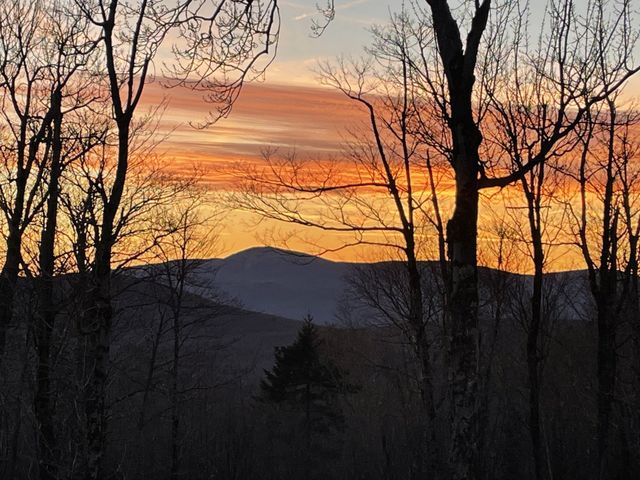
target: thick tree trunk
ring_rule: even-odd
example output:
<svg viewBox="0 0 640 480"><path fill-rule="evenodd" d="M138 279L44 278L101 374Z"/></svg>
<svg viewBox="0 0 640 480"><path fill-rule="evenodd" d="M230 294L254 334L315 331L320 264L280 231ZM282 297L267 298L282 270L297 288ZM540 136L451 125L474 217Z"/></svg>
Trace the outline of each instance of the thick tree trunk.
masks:
<svg viewBox="0 0 640 480"><path fill-rule="evenodd" d="M13 208L4 212L6 217L11 217L8 221L8 234L6 242L6 253L5 262L0 273L0 365L5 352L7 332L13 319L14 297L18 279L22 240L22 219L24 211L27 172L23 167L26 149L26 129L22 123L17 151L16 193Z"/></svg>
<svg viewBox="0 0 640 480"><path fill-rule="evenodd" d="M630 303L630 312L632 325L633 343L633 370L634 374L633 379L633 401L631 409L631 417L632 421L627 426L627 430L631 443L636 446L640 444L640 300L639 296L640 294L638 277L637 258L633 259L634 264L631 270L632 278L631 282ZM636 465L640 465L640 452L636 447L632 451L632 459ZM637 247L632 251L637 252Z"/></svg>
<svg viewBox="0 0 640 480"><path fill-rule="evenodd" d="M107 413L106 402L106 389L109 361L110 336L112 319L112 309L110 295L110 273L109 263L110 255L101 253L89 294L90 306L86 313L84 327L87 334L87 355L90 368L90 376L85 397L85 407L87 438L87 479L96 480L103 478L102 462L106 440Z"/></svg>
<svg viewBox="0 0 640 480"><path fill-rule="evenodd" d="M614 308L611 298L604 298L598 306L597 320L598 324L598 350L597 357L598 361L597 374L598 385L597 404L597 431L599 479L603 480L608 478L608 451L611 419L613 407L616 375L616 334L613 322Z"/></svg>
<svg viewBox="0 0 640 480"><path fill-rule="evenodd" d="M9 225L9 232L7 240L7 248L5 262L0 275L0 364L5 351L7 333L13 319L14 299L18 279L21 250L22 233L17 222L11 222L15 224Z"/></svg>
<svg viewBox="0 0 640 480"><path fill-rule="evenodd" d="M61 138L62 116L60 109L60 96L53 99L57 102L53 107L55 111L53 125L50 174L45 225L42 233L39 252L40 274L38 281L38 289L39 309L36 321L36 345L38 362L36 372L35 412L39 431L38 441L39 447L39 474L41 480L57 479L56 456L56 448L53 418L54 414L51 396L50 357L52 333L57 312L54 299L54 253L59 191L59 182L61 171L61 155L62 147Z"/></svg>
<svg viewBox="0 0 640 480"><path fill-rule="evenodd" d="M479 346L478 323L477 223L478 215L480 161L479 152L482 136L473 114L473 92L475 81L475 71L480 41L487 24L491 0L476 1L470 28L464 45L458 23L453 17L448 2L444 0L427 0L432 14L432 22L447 83L450 108L448 123L453 147L451 161L456 177L456 192L454 213L447 225L447 242L450 267L447 292L448 366L451 417L450 462L451 473L454 480L471 480L477 478L478 440L478 350Z"/></svg>
<svg viewBox="0 0 640 480"><path fill-rule="evenodd" d="M407 268L408 268L410 301L409 310L409 320L415 336L414 340L417 357L420 363L420 389L422 402L426 418L425 427L423 434L424 450L426 457L423 461L426 477L432 479L438 478L440 474L439 455L435 427L436 418L430 349L427 328L424 317L424 309L421 276L414 253L413 241L410 241Z"/></svg>
<svg viewBox="0 0 640 480"><path fill-rule="evenodd" d="M468 168L469 172L462 168L457 168L457 174L455 211L447 226L447 238L451 272L448 299L448 373L452 418L450 464L453 480L468 480L476 478L475 464L477 460L478 438L477 424L478 406L476 395L478 386L477 369L478 319L478 303L476 245L478 205L478 192L475 168Z"/></svg>
<svg viewBox="0 0 640 480"><path fill-rule="evenodd" d="M88 339L88 365L91 365L91 377L88 383L85 402L87 445L87 479L100 480L104 475L102 463L106 441L107 415L106 390L109 361L110 339L113 316L113 309L111 301L111 267L112 249L115 241L114 234L114 222L123 195L128 165L128 152L131 115L124 115L117 120L118 130L118 161L115 178L109 199L104 206L103 219L100 238L97 243L91 284L87 295L89 303L85 316L84 326Z"/></svg>
<svg viewBox="0 0 640 480"><path fill-rule="evenodd" d="M613 209L613 188L615 175L612 171L613 165L613 120L610 132L609 159L607 171L607 183L605 189L605 207L602 250L600 256L600 266L598 270L599 285L592 284L592 291L596 301L598 338L597 345L597 462L598 479L603 480L609 477L608 467L610 427L615 393L617 368L616 333L617 328L618 276L617 260L618 254L618 211Z"/></svg>
<svg viewBox="0 0 640 480"><path fill-rule="evenodd" d="M16 195L8 227L8 234L6 242L6 253L5 262L0 273L0 364L5 352L7 332L13 319L14 299L19 273L19 268L21 256L22 236L22 219L24 211L24 203L26 188L26 173L20 167L16 181ZM17 155L24 156L24 151L20 150Z"/></svg>
<svg viewBox="0 0 640 480"><path fill-rule="evenodd" d="M527 337L527 362L529 389L529 430L533 453L535 479L540 480L544 477L544 463L540 422L540 393L541 385L540 370L541 352L539 347L542 318L542 285L543 279L542 264L538 260L537 255L534 254L534 269L533 290L531 300L531 320Z"/></svg>

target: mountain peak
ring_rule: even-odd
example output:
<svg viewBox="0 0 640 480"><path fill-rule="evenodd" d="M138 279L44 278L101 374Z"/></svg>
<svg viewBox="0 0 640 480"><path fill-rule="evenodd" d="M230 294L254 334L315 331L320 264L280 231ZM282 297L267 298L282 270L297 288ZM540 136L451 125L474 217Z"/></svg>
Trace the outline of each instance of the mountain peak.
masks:
<svg viewBox="0 0 640 480"><path fill-rule="evenodd" d="M307 264L311 262L320 262L335 263L330 260L308 253L268 246L256 246L232 254L222 259L224 262L249 260L268 259L277 259L282 260L296 264Z"/></svg>

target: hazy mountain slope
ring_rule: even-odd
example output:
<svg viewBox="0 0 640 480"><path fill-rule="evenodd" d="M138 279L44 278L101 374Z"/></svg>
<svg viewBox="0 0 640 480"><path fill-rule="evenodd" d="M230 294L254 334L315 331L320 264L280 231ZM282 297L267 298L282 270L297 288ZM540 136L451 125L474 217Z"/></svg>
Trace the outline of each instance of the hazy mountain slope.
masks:
<svg viewBox="0 0 640 480"><path fill-rule="evenodd" d="M197 272L200 281L209 282L218 289L239 300L242 306L250 310L264 312L293 319L301 319L308 314L312 315L317 323L325 324L334 322L340 302L349 286L347 278L357 264L342 262L335 262L313 256L264 247L246 250L222 259L203 260ZM564 283L584 293L585 272L573 271L554 274L547 277L556 281L562 278ZM491 278L505 273L486 268L480 268L481 295ZM578 304L574 306L574 310L584 310L585 299L570 295L570 299ZM509 274L514 282L522 281L526 284L532 280L530 276ZM366 264L363 268L377 268L388 263Z"/></svg>
<svg viewBox="0 0 640 480"><path fill-rule="evenodd" d="M385 262L370 264L360 264L332 261L308 255L266 247L258 247L243 251L222 259L201 260L190 281L194 285L193 292L217 301L226 298L236 299L242 307L248 310L299 320L310 314L318 324L334 323L342 301L349 288L348 276L353 274L356 265L363 269L388 269L394 262ZM548 275L549 281L564 283L566 289L575 291L566 293L568 302L575 303L571 308L577 315L587 309L588 299L584 271L572 271ZM511 274L487 268L480 268L480 296L486 299L492 282L506 274L511 278L506 283L522 282L523 286L530 285L531 276ZM432 274L437 274L438 268L425 268L425 280Z"/></svg>
<svg viewBox="0 0 640 480"><path fill-rule="evenodd" d="M225 378L237 375L262 376L263 369L272 367L274 356L274 347L288 345L294 340L300 326L299 321L231 306L222 305L198 295L187 293L184 299L182 318L185 355L191 360L203 363L205 369ZM160 348L169 356L172 345L171 317L162 303L169 297L165 287L151 280L124 278L118 279L117 286L120 291L115 298L116 313L114 337L114 358L125 358L127 364L129 356L118 354L117 350L122 348L130 352L140 354L144 360L149 357L150 341L158 331L158 322L162 317L166 323Z"/></svg>
<svg viewBox="0 0 640 480"><path fill-rule="evenodd" d="M239 300L244 308L289 318L302 320L307 314L312 315L317 323L324 324L333 322L337 304L346 286L344 277L350 270L352 264L335 262L307 255L270 248L252 248L224 258L204 261L196 272L201 282L209 280L220 290Z"/></svg>

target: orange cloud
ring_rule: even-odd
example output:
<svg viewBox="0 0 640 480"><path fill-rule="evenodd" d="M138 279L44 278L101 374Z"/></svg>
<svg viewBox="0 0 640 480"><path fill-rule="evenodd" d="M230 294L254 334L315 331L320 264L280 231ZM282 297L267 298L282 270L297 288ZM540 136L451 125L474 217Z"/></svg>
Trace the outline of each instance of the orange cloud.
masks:
<svg viewBox="0 0 640 480"><path fill-rule="evenodd" d="M224 118L208 128L200 129L190 126L205 121L213 106L203 101L201 94L182 87L166 90L156 82L147 86L143 100L145 104L151 107L159 104L166 99L168 106L160 123L159 134L168 136L159 149L171 160L176 172L180 173L194 163L198 163L210 172L208 180L216 184L221 183L220 171L232 164L242 160L255 161L259 159L264 148L271 146L288 150L294 148L301 153L317 156L336 155L340 152L342 140L346 130L364 118L362 110L340 94L329 89L255 84L246 85L228 118Z"/></svg>

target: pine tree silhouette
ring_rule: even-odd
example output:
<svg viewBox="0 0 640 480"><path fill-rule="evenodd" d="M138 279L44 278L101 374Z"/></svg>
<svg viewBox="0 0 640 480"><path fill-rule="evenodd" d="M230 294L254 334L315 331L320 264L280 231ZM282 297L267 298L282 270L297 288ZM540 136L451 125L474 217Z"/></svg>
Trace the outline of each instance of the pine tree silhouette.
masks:
<svg viewBox="0 0 640 480"><path fill-rule="evenodd" d="M342 428L343 416L337 401L339 396L352 391L353 387L344 380L344 373L328 359L321 356L320 349L322 342L311 317L307 317L293 344L285 347L275 347L275 364L271 371L265 370L266 378L261 381L262 401L278 404L285 408L304 412L306 427L312 431L321 432Z"/></svg>
<svg viewBox="0 0 640 480"><path fill-rule="evenodd" d="M293 427L298 433L303 435L306 473L307 478L313 477L314 460L327 455L337 444L336 437L329 441L329 437L342 431L344 427L344 418L340 404L340 397L358 389L345 380L345 372L339 368L329 359L322 355L321 350L322 341L310 315L305 321L292 345L275 348L275 364L271 370L265 370L265 377L261 382L260 401L271 404L287 414L288 418L294 419Z"/></svg>

